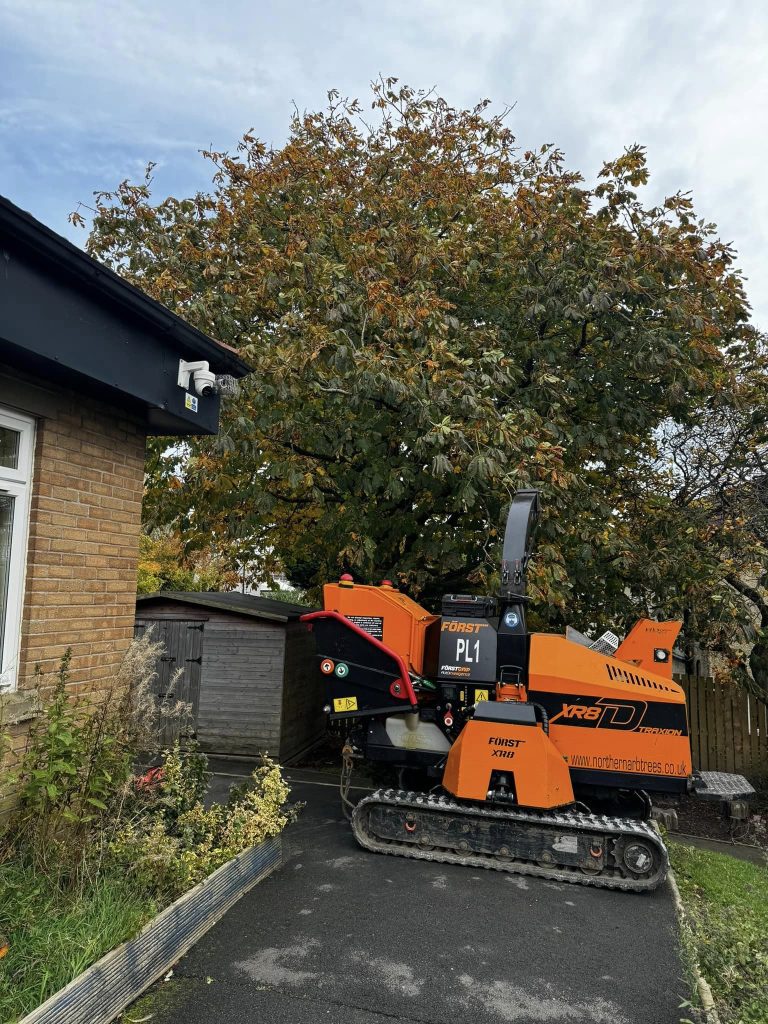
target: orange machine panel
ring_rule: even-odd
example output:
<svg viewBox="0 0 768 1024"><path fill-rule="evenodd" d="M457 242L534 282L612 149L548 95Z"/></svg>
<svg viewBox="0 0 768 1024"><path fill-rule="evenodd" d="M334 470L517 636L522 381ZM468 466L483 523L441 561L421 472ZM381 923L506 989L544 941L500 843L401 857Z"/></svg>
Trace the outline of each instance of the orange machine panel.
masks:
<svg viewBox="0 0 768 1024"><path fill-rule="evenodd" d="M653 789L682 788L692 769L685 700L681 687L671 680L613 657L606 656L557 636L535 634L531 636L528 698L545 706L549 715L550 737L572 770L598 783L603 772L606 783L616 785L619 776L626 777L625 785Z"/></svg>
<svg viewBox="0 0 768 1024"><path fill-rule="evenodd" d="M436 657L438 616L430 614L420 605L393 587L386 585L380 587L342 582L336 584L326 584L323 589L323 602L325 611L336 611L345 616L402 656L416 674L426 674L430 671L429 660Z"/></svg>
<svg viewBox="0 0 768 1024"><path fill-rule="evenodd" d="M673 661L672 652L674 643L680 631L682 623L678 621L658 622L642 618L635 625L617 649L615 657L619 659L636 665L645 671L657 674L671 681L673 673Z"/></svg>
<svg viewBox="0 0 768 1024"><path fill-rule="evenodd" d="M547 810L572 803L574 798L568 767L540 726L525 726L473 719L467 722L449 752L442 782L444 788L458 798L482 801L486 800L493 772L502 772L513 778L516 803L520 806Z"/></svg>

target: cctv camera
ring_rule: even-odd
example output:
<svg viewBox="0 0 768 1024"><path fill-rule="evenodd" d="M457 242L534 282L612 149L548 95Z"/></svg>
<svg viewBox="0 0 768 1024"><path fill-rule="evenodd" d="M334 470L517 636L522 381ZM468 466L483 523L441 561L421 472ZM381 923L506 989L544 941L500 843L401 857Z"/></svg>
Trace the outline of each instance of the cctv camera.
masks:
<svg viewBox="0 0 768 1024"><path fill-rule="evenodd" d="M192 381L198 395L202 397L209 397L217 393L226 398L235 397L238 393L238 384L234 377L227 375L215 375L210 369L208 361L187 362L180 359L177 380L178 387L188 390Z"/></svg>
<svg viewBox="0 0 768 1024"><path fill-rule="evenodd" d="M191 381L193 381L195 390L200 397L209 397L217 392L217 381L216 376L210 369L208 361L187 362L180 359L177 380L178 385L186 390L190 388Z"/></svg>
<svg viewBox="0 0 768 1024"><path fill-rule="evenodd" d="M198 395L202 397L207 397L216 393L216 377L214 373L207 369L207 363L205 369L198 369L193 372L194 387Z"/></svg>

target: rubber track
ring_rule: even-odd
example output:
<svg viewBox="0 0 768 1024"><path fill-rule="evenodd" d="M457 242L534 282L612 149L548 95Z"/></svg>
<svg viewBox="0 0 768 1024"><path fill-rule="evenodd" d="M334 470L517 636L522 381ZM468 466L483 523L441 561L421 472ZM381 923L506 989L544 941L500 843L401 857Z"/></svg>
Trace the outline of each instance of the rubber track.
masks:
<svg viewBox="0 0 768 1024"><path fill-rule="evenodd" d="M499 810L480 805L458 803L447 797L390 789L377 791L357 802L352 817L352 826L355 837L362 847L373 852L407 857L413 859L461 865L538 877L553 881L633 892L652 891L664 881L668 868L667 850L658 833L646 823L629 819L571 811L551 812L529 812L513 808ZM577 868L500 860L492 855L454 852L444 849L423 850L414 844L379 840L364 827L368 817L364 811L375 803L410 810L415 814L424 811L452 812L461 817L510 820L540 828L544 826L603 835L607 841L613 840L611 855L616 841L623 838L639 838L652 845L661 854L661 862L656 873L650 877L638 879L621 874L616 867L606 867L597 875L588 874Z"/></svg>

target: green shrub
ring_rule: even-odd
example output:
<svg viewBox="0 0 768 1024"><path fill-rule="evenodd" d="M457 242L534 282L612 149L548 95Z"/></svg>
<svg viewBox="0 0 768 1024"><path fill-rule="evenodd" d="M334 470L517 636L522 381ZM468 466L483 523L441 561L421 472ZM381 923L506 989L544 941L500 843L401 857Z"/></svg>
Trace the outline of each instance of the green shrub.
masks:
<svg viewBox="0 0 768 1024"><path fill-rule="evenodd" d="M207 757L194 746L190 746L182 756L178 742L172 750L164 754L163 763L158 790L160 810L167 820L172 821L182 816L202 801L208 786L210 776Z"/></svg>
<svg viewBox="0 0 768 1024"><path fill-rule="evenodd" d="M183 754L178 745L164 755L161 777L154 798L147 801L135 816L116 831L109 845L109 860L145 885L153 885L169 898L179 895L202 880L233 857L269 837L279 834L296 812L298 807L285 805L290 792L277 764L265 757L246 784L235 788L227 805L214 804L206 808L202 802L207 776L207 759L199 753Z"/></svg>
<svg viewBox="0 0 768 1024"><path fill-rule="evenodd" d="M120 731L112 728L114 717L107 706L91 707L73 700L67 687L71 657L69 649L61 661L52 695L42 716L32 725L26 751L11 781L18 787L19 806L10 833L13 844L41 868L81 861L82 846L131 774L131 752Z"/></svg>
<svg viewBox="0 0 768 1024"><path fill-rule="evenodd" d="M80 879L85 866L91 874L94 855L103 850L103 839L113 824L121 819L132 790L133 766L138 755L158 750L158 738L169 720L183 720L190 708L179 702L170 705L158 704L151 690L156 660L164 649L149 631L131 645L117 676L104 691L83 697L74 696L68 686L72 653L69 649L62 658L52 688L38 672L38 689L50 693L42 713L31 726L25 751L10 781L17 788L18 808L3 839L0 856L17 856L58 875L66 865L74 884Z"/></svg>

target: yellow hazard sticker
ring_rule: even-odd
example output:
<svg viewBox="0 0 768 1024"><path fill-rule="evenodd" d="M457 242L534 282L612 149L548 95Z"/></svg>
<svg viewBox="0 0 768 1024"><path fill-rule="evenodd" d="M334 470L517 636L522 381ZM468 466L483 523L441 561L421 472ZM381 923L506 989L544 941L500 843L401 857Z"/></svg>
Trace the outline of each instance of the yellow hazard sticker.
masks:
<svg viewBox="0 0 768 1024"><path fill-rule="evenodd" d="M475 703L482 701L489 701L489 691L486 689L475 689Z"/></svg>
<svg viewBox="0 0 768 1024"><path fill-rule="evenodd" d="M350 696L336 699L333 700L334 712L344 712L357 711L358 707L357 696Z"/></svg>

